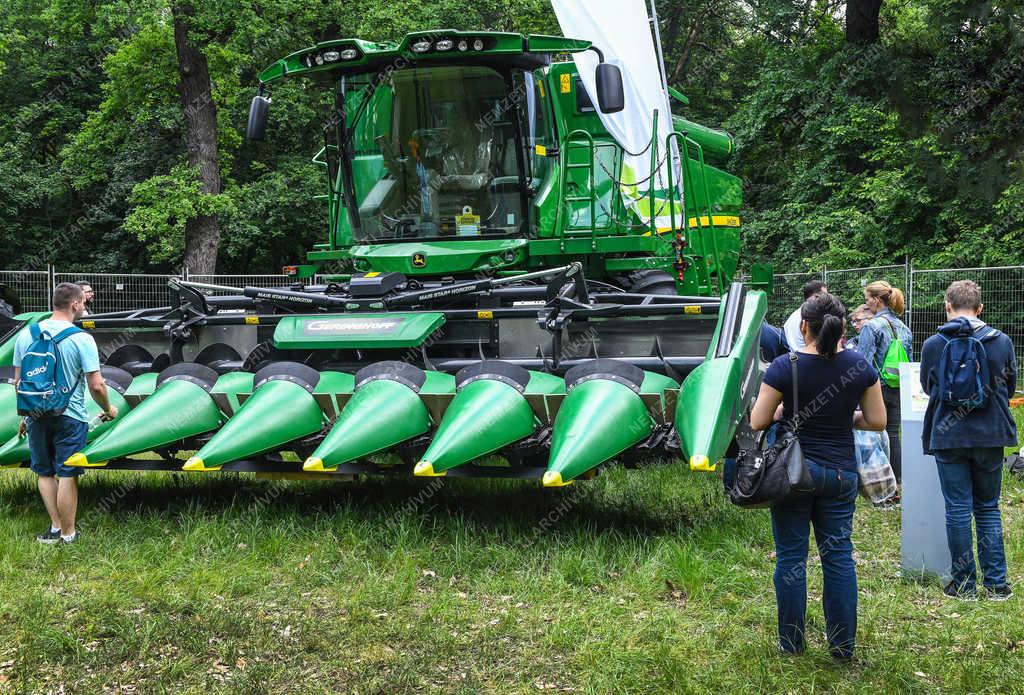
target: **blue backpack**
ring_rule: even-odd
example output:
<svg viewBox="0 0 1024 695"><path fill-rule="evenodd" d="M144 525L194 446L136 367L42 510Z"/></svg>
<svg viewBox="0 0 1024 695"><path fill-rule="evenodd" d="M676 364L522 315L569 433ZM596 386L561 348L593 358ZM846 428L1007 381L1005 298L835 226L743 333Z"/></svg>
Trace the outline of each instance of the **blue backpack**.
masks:
<svg viewBox="0 0 1024 695"><path fill-rule="evenodd" d="M1001 334L999 330L989 327L987 332L979 337L972 334L968 336L959 336L951 338L940 333L946 342L936 368L940 401L951 407L969 410L986 407L991 388L990 375L986 350L983 343Z"/></svg>
<svg viewBox="0 0 1024 695"><path fill-rule="evenodd" d="M81 379L81 373L73 384L69 384L59 353L58 346L62 340L82 331L74 326L67 328L53 336L43 332L37 323L29 326L32 342L22 359L19 384L17 390L17 406L18 414L38 419L59 417L65 411Z"/></svg>

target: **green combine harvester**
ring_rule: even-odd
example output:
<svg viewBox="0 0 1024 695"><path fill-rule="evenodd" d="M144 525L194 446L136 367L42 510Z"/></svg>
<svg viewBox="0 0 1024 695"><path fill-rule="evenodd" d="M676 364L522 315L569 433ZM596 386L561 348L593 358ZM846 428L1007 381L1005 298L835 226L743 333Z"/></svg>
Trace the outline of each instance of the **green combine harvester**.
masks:
<svg viewBox="0 0 1024 695"><path fill-rule="evenodd" d="M287 56L264 70L249 116L248 137L257 141L266 137L271 86L286 80L307 80L335 94L335 107L326 119L324 147L313 159L325 171L328 235L302 265L289 267L294 285L237 289L183 280L170 281L168 306L94 315L80 322L99 345L118 420L93 427L88 445L67 463L97 469L228 471L316 477L370 474L526 478L554 487L592 476L612 460L628 465L685 458L695 470L711 470L732 445L760 381L759 336L771 269L756 267L751 288L734 281L739 254L740 180L719 169L733 149L730 136L670 114L674 132L664 143L652 134L652 163L677 152L676 178L662 192L621 183L623 151L603 126L599 115L623 110L624 91L620 69L602 59L596 69L596 95L586 93L571 54L596 49L588 41L548 36L444 30L411 34L396 44L334 39ZM27 466L27 443L17 438L12 368L0 366L0 466ZM10 365L16 331L47 314L21 314L0 330L0 365Z"/></svg>

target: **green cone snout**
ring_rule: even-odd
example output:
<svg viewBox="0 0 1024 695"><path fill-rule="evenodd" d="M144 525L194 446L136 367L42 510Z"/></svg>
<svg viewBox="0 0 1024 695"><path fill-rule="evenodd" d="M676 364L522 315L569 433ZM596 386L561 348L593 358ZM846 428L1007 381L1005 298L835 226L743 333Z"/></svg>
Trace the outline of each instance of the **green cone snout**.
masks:
<svg viewBox="0 0 1024 695"><path fill-rule="evenodd" d="M505 447L533 434L539 423L525 395L531 393L564 393L564 383L561 378L541 372L533 372L501 361L487 360L461 370L456 376L459 390L448 407L428 448L415 468L415 474L421 476L438 476L455 467Z"/></svg>
<svg viewBox="0 0 1024 695"><path fill-rule="evenodd" d="M340 465L388 449L427 432L431 425L430 413L419 394L454 393L455 380L451 375L439 372L426 372L405 362L387 361L371 365L359 371L355 376L355 390L326 437L304 464L305 471L322 471L336 468Z"/></svg>

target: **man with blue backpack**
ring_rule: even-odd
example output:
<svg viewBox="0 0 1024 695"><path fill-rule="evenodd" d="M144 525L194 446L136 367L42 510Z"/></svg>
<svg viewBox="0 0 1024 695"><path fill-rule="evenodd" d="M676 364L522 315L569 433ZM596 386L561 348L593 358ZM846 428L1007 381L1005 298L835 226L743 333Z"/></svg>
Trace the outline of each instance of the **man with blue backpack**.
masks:
<svg viewBox="0 0 1024 695"><path fill-rule="evenodd" d="M952 282L945 294L946 323L922 345L920 383L930 397L924 419L923 440L924 452L935 455L946 512L947 539L952 559L952 580L943 590L948 596L969 600L977 599L976 576L972 531L972 513L977 530L978 552L988 598L1002 601L1013 595L1007 577L999 499L1001 489L1003 449L1017 444L1017 429L1008 404L1016 383L1017 369L1013 343L1004 333L987 325L979 317L983 309L980 286L971 280Z"/></svg>
<svg viewBox="0 0 1024 695"><path fill-rule="evenodd" d="M36 538L42 543L72 543L79 537L75 527L78 500L77 477L83 469L66 466L64 461L85 446L89 425L85 401L86 386L103 411L103 417L111 419L117 417L117 409L109 403L106 387L100 371L99 355L94 339L73 324L85 311L85 296L81 286L63 282L54 289L51 317L29 326L20 333L16 341L14 361L18 413L25 416L18 432L22 436L28 435L32 470L37 474L39 490L50 519L50 527Z"/></svg>

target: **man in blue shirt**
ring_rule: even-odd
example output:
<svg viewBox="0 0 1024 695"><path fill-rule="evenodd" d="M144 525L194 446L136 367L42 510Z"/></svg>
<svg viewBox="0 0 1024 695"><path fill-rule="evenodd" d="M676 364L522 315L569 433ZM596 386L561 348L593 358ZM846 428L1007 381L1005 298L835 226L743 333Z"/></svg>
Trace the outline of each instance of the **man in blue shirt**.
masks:
<svg viewBox="0 0 1024 695"><path fill-rule="evenodd" d="M89 425L85 402L86 384L94 400L104 410L104 417L111 419L117 416L117 408L110 404L105 384L100 371L99 357L95 340L85 333L78 333L60 341L58 350L63 369L70 383L78 383L63 414L59 417L34 420L27 417L20 425L19 436L28 434L32 469L38 476L38 487L50 519L50 528L38 535L37 540L44 543L72 543L78 536L75 526L78 499L77 478L83 469L64 465L65 460L85 446ZM60 283L54 290L51 317L39 322L40 330L52 337L72 326L72 322L80 318L85 308L85 296L81 287L70 283ZM17 337L14 354L15 382L19 381L22 361L33 340L27 327Z"/></svg>
<svg viewBox="0 0 1024 695"><path fill-rule="evenodd" d="M1007 576L999 500L1002 477L1003 447L1017 445L1016 423L1009 410L1009 398L1016 384L1017 370L1013 344L1005 334L991 329L979 317L983 309L980 287L971 280L953 282L946 291L945 306L948 322L922 346L920 377L922 388L930 395L922 430L924 451L935 456L946 510L947 539L952 559L952 580L944 592L950 596L968 599L976 598L976 571L971 523L973 515L977 531L978 553L984 576L984 585L990 598L1002 601L1012 595ZM982 405L972 408L958 407L944 401L939 387L945 347L954 339L973 337L981 340L987 362L989 382L980 385L988 394Z"/></svg>

